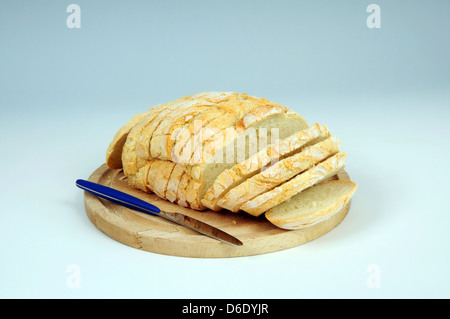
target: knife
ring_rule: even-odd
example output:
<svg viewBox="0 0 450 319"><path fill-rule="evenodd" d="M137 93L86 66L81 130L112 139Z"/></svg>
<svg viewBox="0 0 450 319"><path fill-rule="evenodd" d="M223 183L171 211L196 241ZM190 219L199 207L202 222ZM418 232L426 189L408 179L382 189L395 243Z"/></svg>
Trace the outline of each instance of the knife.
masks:
<svg viewBox="0 0 450 319"><path fill-rule="evenodd" d="M183 226L220 241L236 246L242 246L243 244L240 240L225 232L210 225L198 220L180 213L168 212L161 211L159 208L149 203L131 195L109 187L96 183L85 180L79 179L76 182L76 186L97 196L101 197L110 201L129 208L135 210L148 214L158 216Z"/></svg>

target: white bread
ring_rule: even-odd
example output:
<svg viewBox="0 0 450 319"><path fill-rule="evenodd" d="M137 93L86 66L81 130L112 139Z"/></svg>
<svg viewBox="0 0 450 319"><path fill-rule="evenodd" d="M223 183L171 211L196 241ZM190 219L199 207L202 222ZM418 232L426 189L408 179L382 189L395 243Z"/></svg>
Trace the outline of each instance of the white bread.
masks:
<svg viewBox="0 0 450 319"><path fill-rule="evenodd" d="M261 201L279 187L288 187L289 183L300 175L306 174L310 171L301 172L327 156L326 152L312 161L304 154L303 161L295 156L318 144L331 135L325 127L317 124L310 128L304 118L285 107L262 98L231 92L206 92L187 96L164 104L160 104L141 114L134 117L117 132L107 151L107 163L112 169L122 167L130 185L146 192L153 192L160 197L183 206L199 210L208 208L220 209L219 201L229 197L230 204L223 205L235 211L247 206L249 211L266 209L278 204L283 197L276 196L269 200L270 205ZM248 191L234 203L232 199L241 184L251 186L262 184L261 188ZM336 151L329 150L329 155Z"/></svg>
<svg viewBox="0 0 450 319"><path fill-rule="evenodd" d="M291 230L299 229L313 225L329 218L339 211L348 204L357 188L357 184L351 181L335 180L337 181L322 182L303 191L289 199L270 209L265 213L265 217L273 224L280 228Z"/></svg>
<svg viewBox="0 0 450 319"><path fill-rule="evenodd" d="M249 178L258 173L267 166L285 158L293 155L304 149L309 143L314 144L330 136L330 133L325 125L320 125L317 123L310 127L295 133L284 139L261 150L247 159L233 166L232 168L224 170L216 179L213 184L206 192L202 201L203 205L213 210L218 211L222 209L217 203L230 189L237 186Z"/></svg>
<svg viewBox="0 0 450 319"><path fill-rule="evenodd" d="M347 154L344 152L340 152L304 172L297 175L288 181L252 199L241 206L240 209L252 215L256 216L260 215L269 209L279 204L306 189L314 185L323 181L336 174L345 167Z"/></svg>
<svg viewBox="0 0 450 319"><path fill-rule="evenodd" d="M293 155L277 162L261 172L247 179L237 186L233 188L218 201L218 206L222 207L234 212L238 212L242 204L265 192L270 190L288 180L298 174L306 170L327 158L339 152L340 142L336 137L332 136L324 140L308 147L301 152Z"/></svg>

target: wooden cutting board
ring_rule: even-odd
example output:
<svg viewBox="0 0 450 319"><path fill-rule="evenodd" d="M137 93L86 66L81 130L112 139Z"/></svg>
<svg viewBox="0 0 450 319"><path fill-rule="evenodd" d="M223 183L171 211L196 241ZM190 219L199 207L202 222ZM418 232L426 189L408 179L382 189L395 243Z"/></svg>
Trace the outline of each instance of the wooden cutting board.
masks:
<svg viewBox="0 0 450 319"><path fill-rule="evenodd" d="M103 199L85 192L85 209L90 220L97 228L110 237L126 245L149 252L175 256L208 258L215 257L234 257L256 255L278 251L294 247L306 243L327 233L339 224L345 217L349 210L351 202L336 214L327 220L300 230L285 230L278 228L267 221L264 216L256 217L243 213L233 213L225 210L220 212L208 211L197 211L177 205L162 199L153 194L148 194L133 188L127 184L126 178L120 170L112 170L104 164L92 173L88 180L108 186L125 192L149 202L164 211L178 212L196 218L231 234L243 242L243 246L236 247L208 237L159 217L138 212ZM331 179L350 180L348 174L343 170Z"/></svg>

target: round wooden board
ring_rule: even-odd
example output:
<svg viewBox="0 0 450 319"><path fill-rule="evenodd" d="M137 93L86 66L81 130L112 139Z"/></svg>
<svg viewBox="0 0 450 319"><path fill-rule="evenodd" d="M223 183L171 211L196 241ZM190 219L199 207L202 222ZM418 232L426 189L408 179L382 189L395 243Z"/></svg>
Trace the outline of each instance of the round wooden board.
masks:
<svg viewBox="0 0 450 319"><path fill-rule="evenodd" d="M146 251L167 255L187 257L209 258L216 257L233 257L257 255L278 251L298 246L321 236L333 229L344 219L349 210L351 201L340 211L330 218L319 223L299 230L285 230L278 228L266 220L264 216L254 217L244 212L236 214L225 210L220 212L208 211L197 211L177 205L162 199L153 194L148 194L129 186L126 179L121 170L111 170L104 163L89 176L90 181L102 184L125 192L149 202L164 211L177 212L190 216L210 224L236 237L243 242L243 246L236 247L208 237L159 217L150 215L126 208L85 192L85 206L88 217L97 228L110 237L129 246ZM350 180L348 174L343 170L331 179Z"/></svg>

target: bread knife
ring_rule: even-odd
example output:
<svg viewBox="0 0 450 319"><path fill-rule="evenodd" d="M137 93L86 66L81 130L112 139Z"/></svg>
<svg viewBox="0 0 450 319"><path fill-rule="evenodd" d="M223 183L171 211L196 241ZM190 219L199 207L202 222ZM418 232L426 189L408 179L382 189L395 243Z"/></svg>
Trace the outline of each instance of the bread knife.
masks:
<svg viewBox="0 0 450 319"><path fill-rule="evenodd" d="M215 239L235 246L242 246L243 244L240 240L225 232L210 225L198 220L180 213L162 211L157 207L145 201L131 195L107 186L85 180L79 179L76 182L76 186L86 191L115 203L129 208L138 211L148 214L158 216Z"/></svg>

